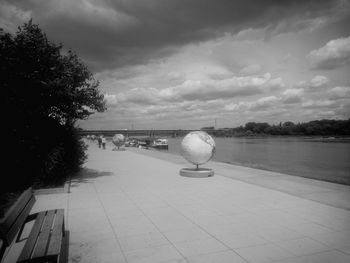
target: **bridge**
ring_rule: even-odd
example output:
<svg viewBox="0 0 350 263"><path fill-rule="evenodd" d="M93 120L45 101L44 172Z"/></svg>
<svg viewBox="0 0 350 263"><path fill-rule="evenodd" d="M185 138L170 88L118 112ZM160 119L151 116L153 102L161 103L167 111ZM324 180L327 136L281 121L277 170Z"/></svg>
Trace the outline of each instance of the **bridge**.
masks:
<svg viewBox="0 0 350 263"><path fill-rule="evenodd" d="M116 134L122 134L127 137L137 137L141 136L154 137L177 137L184 136L188 133L196 130L184 130L178 129L180 130L150 130L144 129L146 130L81 130L79 133L84 136L91 135L93 135L98 136L103 135L107 137L111 137L115 135ZM216 130L208 129L210 130L204 129L206 130L201 130L211 134Z"/></svg>

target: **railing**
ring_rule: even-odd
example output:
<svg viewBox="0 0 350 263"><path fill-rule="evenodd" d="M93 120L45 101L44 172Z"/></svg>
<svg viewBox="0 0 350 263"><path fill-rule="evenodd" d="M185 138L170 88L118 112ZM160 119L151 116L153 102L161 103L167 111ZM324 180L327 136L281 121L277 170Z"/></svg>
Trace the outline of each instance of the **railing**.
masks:
<svg viewBox="0 0 350 263"><path fill-rule="evenodd" d="M188 133L195 130L82 130L81 129L80 134L84 136L89 135L93 135L97 136L102 135L109 137L109 136L113 136L116 134L123 134L124 136L131 137L137 136L158 137L177 137L184 136ZM202 130L211 134L215 131L213 130Z"/></svg>

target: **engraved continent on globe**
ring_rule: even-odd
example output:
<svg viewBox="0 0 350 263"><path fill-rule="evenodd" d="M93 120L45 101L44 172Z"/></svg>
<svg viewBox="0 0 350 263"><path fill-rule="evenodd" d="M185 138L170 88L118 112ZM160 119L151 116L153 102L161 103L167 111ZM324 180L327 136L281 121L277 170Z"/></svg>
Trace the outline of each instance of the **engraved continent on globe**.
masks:
<svg viewBox="0 0 350 263"><path fill-rule="evenodd" d="M181 153L184 158L188 161L196 165L204 164L210 160L213 156L215 152L215 142L210 135L203 131L194 131L186 135L182 141L181 146Z"/></svg>
<svg viewBox="0 0 350 263"><path fill-rule="evenodd" d="M115 134L112 139L113 144L119 148L120 147L124 144L125 140L125 138L123 134Z"/></svg>

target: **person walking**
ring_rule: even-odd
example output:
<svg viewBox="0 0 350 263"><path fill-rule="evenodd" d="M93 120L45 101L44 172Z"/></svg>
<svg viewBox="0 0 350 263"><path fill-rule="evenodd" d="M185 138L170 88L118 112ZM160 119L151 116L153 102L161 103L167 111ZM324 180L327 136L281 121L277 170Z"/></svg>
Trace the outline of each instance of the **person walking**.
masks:
<svg viewBox="0 0 350 263"><path fill-rule="evenodd" d="M98 137L98 144L99 148L101 148L102 140L102 135Z"/></svg>
<svg viewBox="0 0 350 263"><path fill-rule="evenodd" d="M105 149L106 143L106 139L103 135L102 138L102 145L103 149Z"/></svg>

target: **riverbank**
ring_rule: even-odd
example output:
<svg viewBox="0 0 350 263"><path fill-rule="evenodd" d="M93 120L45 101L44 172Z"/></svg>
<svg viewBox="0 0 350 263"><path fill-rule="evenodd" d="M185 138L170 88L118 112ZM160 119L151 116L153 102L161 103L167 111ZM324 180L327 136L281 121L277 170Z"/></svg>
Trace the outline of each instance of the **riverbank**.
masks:
<svg viewBox="0 0 350 263"><path fill-rule="evenodd" d="M124 151L111 151L115 147L110 143L104 151L93 144L88 149L89 158L84 170L78 178L72 180L71 193L68 200L69 228L73 239L70 246L70 261L126 262L130 263L151 262L179 262L183 263L208 262L248 262L252 263L283 262L326 262L331 258L333 262L344 263L350 261L349 238L347 234L350 230L350 211L340 207L349 203L349 187L302 178L304 182L296 181L300 178L216 162L210 162L204 166L215 169L215 177L205 178L187 178L179 175L179 170L190 165L179 156L144 149L128 148ZM321 193L331 196L332 205L325 204L324 200L312 201L310 197L320 197ZM80 220L83 213L87 217Z"/></svg>
<svg viewBox="0 0 350 263"><path fill-rule="evenodd" d="M311 179L308 184L302 185L287 176L281 184L278 178L273 179L281 189L272 189L267 186L257 184L258 178L263 178L266 184L268 177L274 178L274 174L259 170L214 162L210 162L205 166L215 169L215 176L207 178L188 178L179 175L179 170L189 165L182 159L174 155L133 148L128 148L124 151L113 151L114 146L109 142L105 150L101 149L94 143L90 143L87 151L88 159L83 170L72 179L69 193L63 193L38 196L32 212L55 208L64 208L66 217L66 229L70 231L69 262L86 262L171 263L220 262L259 263L314 262L323 263L330 262L345 263L350 262L350 211L341 207L342 201L336 205L335 201L349 198L349 190L343 195L337 185L331 184L321 186ZM333 199L334 204L330 205L288 193L293 188L298 190L299 194L327 193L338 197Z"/></svg>
<svg viewBox="0 0 350 263"><path fill-rule="evenodd" d="M324 142L320 141L316 138L302 137L261 137L259 138L254 137L250 138L215 138L216 146L216 152L212 160L231 164L248 167L285 174L341 184L350 185L350 144L339 142ZM182 138L169 138L168 140L170 153L180 154L180 149Z"/></svg>
<svg viewBox="0 0 350 263"><path fill-rule="evenodd" d="M211 161L204 166L215 170L216 174L229 178L279 191L299 197L344 209L350 210L350 186L301 177L257 169L218 162ZM182 156L164 151L140 149L136 148L128 148L126 150L176 164L181 165L184 167L190 167L190 164L184 160Z"/></svg>

